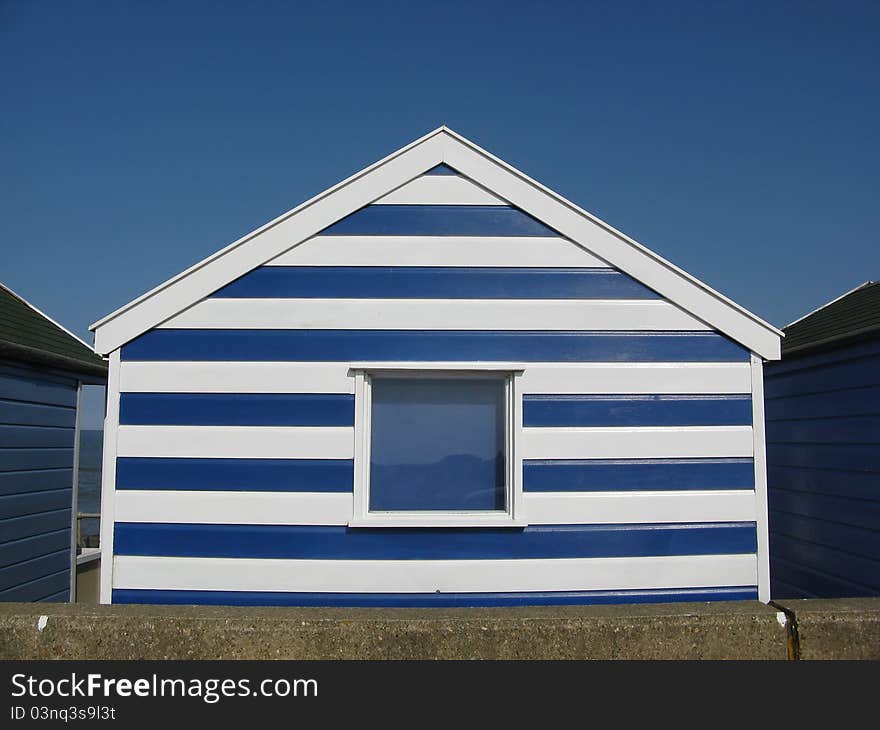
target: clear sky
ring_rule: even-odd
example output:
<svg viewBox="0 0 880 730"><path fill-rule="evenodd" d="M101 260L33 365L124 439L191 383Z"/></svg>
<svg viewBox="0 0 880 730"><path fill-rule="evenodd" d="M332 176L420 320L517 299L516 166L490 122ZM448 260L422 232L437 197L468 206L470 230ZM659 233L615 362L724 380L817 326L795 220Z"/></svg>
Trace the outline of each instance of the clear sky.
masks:
<svg viewBox="0 0 880 730"><path fill-rule="evenodd" d="M876 234L880 163L880 2L455 2L261 2L0 0L0 280L83 337L90 323L273 217L443 123L632 236L769 321L783 325L866 280L880 278L880 240Z"/></svg>

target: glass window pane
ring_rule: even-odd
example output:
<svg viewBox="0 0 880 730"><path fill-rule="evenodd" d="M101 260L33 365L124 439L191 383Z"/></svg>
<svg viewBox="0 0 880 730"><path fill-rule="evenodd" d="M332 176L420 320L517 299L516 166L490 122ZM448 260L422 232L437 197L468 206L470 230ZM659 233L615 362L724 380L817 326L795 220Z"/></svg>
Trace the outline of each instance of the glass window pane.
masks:
<svg viewBox="0 0 880 730"><path fill-rule="evenodd" d="M370 511L400 511L505 510L505 380L501 378L442 378L373 377L372 382Z"/></svg>

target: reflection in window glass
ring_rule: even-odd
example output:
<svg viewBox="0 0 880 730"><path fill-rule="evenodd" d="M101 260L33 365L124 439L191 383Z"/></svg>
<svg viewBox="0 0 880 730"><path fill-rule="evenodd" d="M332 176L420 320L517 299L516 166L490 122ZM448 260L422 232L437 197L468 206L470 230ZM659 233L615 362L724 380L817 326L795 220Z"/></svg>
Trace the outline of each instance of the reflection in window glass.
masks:
<svg viewBox="0 0 880 730"><path fill-rule="evenodd" d="M410 511L505 510L505 380L501 378L442 378L373 377L372 382L370 511Z"/></svg>

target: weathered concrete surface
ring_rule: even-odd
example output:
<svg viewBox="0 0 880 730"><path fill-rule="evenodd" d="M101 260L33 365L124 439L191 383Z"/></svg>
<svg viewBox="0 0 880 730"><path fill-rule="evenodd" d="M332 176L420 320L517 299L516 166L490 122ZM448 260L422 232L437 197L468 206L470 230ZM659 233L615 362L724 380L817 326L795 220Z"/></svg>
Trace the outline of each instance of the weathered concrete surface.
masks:
<svg viewBox="0 0 880 730"><path fill-rule="evenodd" d="M777 609L755 602L479 609L353 609L142 606L90 606L54 604L0 604L0 659L591 659L787 659L786 631Z"/></svg>
<svg viewBox="0 0 880 730"><path fill-rule="evenodd" d="M827 599L781 600L776 603L795 614L800 659L880 659L880 598L854 598L850 599Z"/></svg>

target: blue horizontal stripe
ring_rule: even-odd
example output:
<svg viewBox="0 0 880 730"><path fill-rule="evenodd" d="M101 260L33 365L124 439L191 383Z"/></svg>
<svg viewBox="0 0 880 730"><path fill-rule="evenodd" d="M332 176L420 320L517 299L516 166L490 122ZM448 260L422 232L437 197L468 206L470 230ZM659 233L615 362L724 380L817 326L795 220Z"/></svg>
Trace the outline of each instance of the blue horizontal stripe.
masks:
<svg viewBox="0 0 880 730"><path fill-rule="evenodd" d="M751 458L732 459L707 458L699 459L607 460L524 460L523 465L523 489L527 492L580 492L733 489L754 490L754 466Z"/></svg>
<svg viewBox="0 0 880 730"><path fill-rule="evenodd" d="M523 529L497 528L352 528L336 526L178 524L117 522L115 526L114 555L245 558L382 560L497 559L629 557L686 555L749 554L757 552L755 523L662 524L642 525L571 525L531 526Z"/></svg>
<svg viewBox="0 0 880 730"><path fill-rule="evenodd" d="M354 422L354 397L349 394L238 394L166 393L123 393L120 398L120 425L219 425L266 426L352 426Z"/></svg>
<svg viewBox="0 0 880 730"><path fill-rule="evenodd" d="M189 490L305 492L353 492L353 461L349 459L248 459L119 457L116 466L116 488L143 490Z"/></svg>
<svg viewBox="0 0 880 730"><path fill-rule="evenodd" d="M213 294L213 298L275 298L480 299L656 299L660 296L625 273L605 268L377 267L283 267L265 266L253 270Z"/></svg>
<svg viewBox="0 0 880 730"><path fill-rule="evenodd" d="M433 176L437 175L454 176L460 175L457 171L445 163L441 163L425 172L424 175L429 175Z"/></svg>
<svg viewBox="0 0 880 730"><path fill-rule="evenodd" d="M526 395L523 399L523 425L527 427L654 426L684 426L751 425L752 419L751 398L746 395Z"/></svg>
<svg viewBox="0 0 880 730"><path fill-rule="evenodd" d="M757 600L757 588L753 586L739 587L691 588L662 590L478 593L298 593L229 591L113 589L111 602L123 604L299 606L336 607L482 607L549 605L626 604L750 600Z"/></svg>
<svg viewBox="0 0 880 730"><path fill-rule="evenodd" d="M122 360L207 361L355 361L362 360L421 361L624 362L722 362L749 361L749 351L722 335L710 332L598 332L391 330L208 330L161 329L150 331L122 347Z"/></svg>
<svg viewBox="0 0 880 730"><path fill-rule="evenodd" d="M508 206L468 205L369 205L349 215L321 231L320 235L451 236L490 236L541 237L558 236L556 232L528 214L516 208Z"/></svg>

